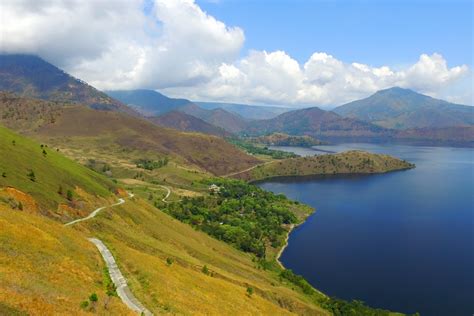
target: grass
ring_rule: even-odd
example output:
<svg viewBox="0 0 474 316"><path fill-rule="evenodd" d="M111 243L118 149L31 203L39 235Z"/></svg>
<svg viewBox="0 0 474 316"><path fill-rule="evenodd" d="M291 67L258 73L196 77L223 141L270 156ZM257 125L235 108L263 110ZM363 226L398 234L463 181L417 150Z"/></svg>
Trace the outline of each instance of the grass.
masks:
<svg viewBox="0 0 474 316"><path fill-rule="evenodd" d="M72 191L77 199L82 192L85 196L96 197L109 197L116 187L114 183L103 176L87 168L76 163L57 152L54 148L43 146L36 142L19 135L5 128L0 126L0 186L7 187L13 187L33 197L41 209L56 209L60 203L67 203L67 191ZM61 187L62 194L59 193Z"/></svg>
<svg viewBox="0 0 474 316"><path fill-rule="evenodd" d="M103 305L107 295L102 273L104 266L101 258L94 245L87 241L82 232L66 227L56 221L40 216L14 210L0 205L0 315L19 315L86 314L87 310L80 309L80 303L85 300L93 293L97 293L99 297L97 308L98 314L109 314L131 315L128 310L118 298L111 298L107 311Z"/></svg>
<svg viewBox="0 0 474 316"><path fill-rule="evenodd" d="M96 220L81 225L103 240L114 254L135 295L150 309L155 313L169 312L180 314L208 314L212 315L233 314L272 314L284 315L292 312L303 314L324 315L328 314L309 299L306 295L285 282L281 282L277 271L263 270L253 257L190 227L170 217L141 199L135 199L117 208L105 210ZM247 289L250 285L255 291L251 298L247 294ZM201 272L204 266L208 266L209 274ZM167 258L172 258L173 264L167 264Z"/></svg>
<svg viewBox="0 0 474 316"><path fill-rule="evenodd" d="M374 154L361 151L350 151L342 153L302 157L282 160L264 164L248 171L234 175L233 177L249 181L253 181L276 177L289 176L323 175L346 174L360 174L381 173L399 170L414 168L414 165L405 161L386 155Z"/></svg>

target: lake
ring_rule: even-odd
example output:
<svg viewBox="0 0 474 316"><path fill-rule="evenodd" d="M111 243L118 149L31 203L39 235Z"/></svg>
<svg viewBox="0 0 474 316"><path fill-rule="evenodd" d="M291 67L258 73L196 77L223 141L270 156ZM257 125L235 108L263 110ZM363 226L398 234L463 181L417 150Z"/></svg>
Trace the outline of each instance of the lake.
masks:
<svg viewBox="0 0 474 316"><path fill-rule="evenodd" d="M286 267L303 276L314 286L329 295L349 300L354 299L362 300L371 306L409 313L419 312L423 315L473 315L474 311L474 150L467 148L425 147L403 145L357 144L340 144L331 146L318 146L319 149L337 152L353 149L358 149L393 155L416 164L416 169L377 175L357 176L336 176L274 179L259 183L260 187L278 193L283 193L289 197L312 206L317 211L291 233L288 246L282 254L281 261ZM277 147L304 155L323 154L307 148L291 148Z"/></svg>

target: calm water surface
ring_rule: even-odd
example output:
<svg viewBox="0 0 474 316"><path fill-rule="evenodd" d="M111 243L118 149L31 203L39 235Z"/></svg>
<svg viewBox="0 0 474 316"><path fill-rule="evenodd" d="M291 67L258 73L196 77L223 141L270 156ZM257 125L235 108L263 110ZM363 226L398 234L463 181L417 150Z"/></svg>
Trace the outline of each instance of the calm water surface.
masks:
<svg viewBox="0 0 474 316"><path fill-rule="evenodd" d="M351 144L342 144L331 146L318 146L318 148L337 152L352 149L360 149L378 153L390 154L417 164L416 169L373 176L294 178L271 180L259 184L262 188L286 195L316 208L316 212L290 235L289 245L284 252L281 259L285 266L304 276L316 287L328 294L347 299L360 299L372 306L404 312L419 312L423 315L473 315L474 311L474 149L461 148L423 147L399 145ZM310 149L290 149L302 155L322 154Z"/></svg>

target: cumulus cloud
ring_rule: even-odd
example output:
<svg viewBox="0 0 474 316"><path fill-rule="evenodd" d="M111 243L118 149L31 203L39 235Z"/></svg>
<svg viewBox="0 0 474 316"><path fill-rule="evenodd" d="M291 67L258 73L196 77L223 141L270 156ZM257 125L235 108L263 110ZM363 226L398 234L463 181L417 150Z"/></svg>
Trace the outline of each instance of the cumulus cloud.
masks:
<svg viewBox="0 0 474 316"><path fill-rule="evenodd" d="M328 54L321 52L314 53L302 66L283 51L269 52L253 52L233 64L223 64L218 75L208 82L198 87L187 87L179 89L172 88L165 90L171 94L184 94L193 99L204 99L243 102L255 102L294 105L308 105L333 106L367 96L381 89L397 86L413 89L420 92L439 97L445 95L439 93L468 74L470 69L465 65L449 68L445 60L441 55L436 53L429 55L423 54L416 63L403 69L393 69L387 66L375 67L360 63L345 63ZM464 103L470 103L470 99L463 98Z"/></svg>
<svg viewBox="0 0 474 316"><path fill-rule="evenodd" d="M468 76L469 70L466 65L449 67L441 54L424 54L413 64L400 69L385 65L374 66L356 62L346 63L324 52L315 52L305 63L300 63L283 51L250 51L244 57L240 56L245 37L242 28L228 26L206 13L192 0L96 0L92 1L76 0L1 0L0 13L2 21L0 32L0 51L10 53L28 53L37 54L67 71L101 89L147 88L160 90L171 95L190 98L196 100L216 100L237 102L298 105L336 105L366 96L380 89L396 86L411 88L433 96L454 98L458 95L472 97L472 88L464 84L461 93L454 87ZM465 103L472 102L462 97Z"/></svg>

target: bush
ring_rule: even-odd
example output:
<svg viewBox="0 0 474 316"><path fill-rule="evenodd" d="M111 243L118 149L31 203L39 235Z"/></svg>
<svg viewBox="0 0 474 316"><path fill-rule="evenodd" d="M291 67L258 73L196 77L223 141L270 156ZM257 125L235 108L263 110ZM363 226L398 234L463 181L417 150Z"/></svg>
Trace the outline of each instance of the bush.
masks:
<svg viewBox="0 0 474 316"><path fill-rule="evenodd" d="M98 300L98 295L96 293L92 293L89 297L90 302L97 302Z"/></svg>
<svg viewBox="0 0 474 316"><path fill-rule="evenodd" d="M34 172L33 170L29 170L28 174L27 172L27 176L31 181L35 182L36 181L36 177Z"/></svg>
<svg viewBox="0 0 474 316"><path fill-rule="evenodd" d="M209 269L208 269L207 265L204 265L202 269L202 272L207 275L211 274L210 273Z"/></svg>
<svg viewBox="0 0 474 316"><path fill-rule="evenodd" d="M67 190L66 196L69 201L72 201L73 199L73 192L71 190Z"/></svg>
<svg viewBox="0 0 474 316"><path fill-rule="evenodd" d="M252 287L248 286L246 292L247 290L247 294L250 298L254 292L254 289Z"/></svg>
<svg viewBox="0 0 474 316"><path fill-rule="evenodd" d="M83 309L87 308L89 305L89 301L83 301L80 303L80 307Z"/></svg>
<svg viewBox="0 0 474 316"><path fill-rule="evenodd" d="M170 266L173 264L174 260L172 258L168 257L166 260L167 265Z"/></svg>

